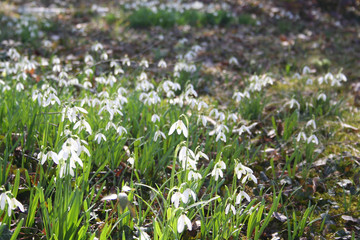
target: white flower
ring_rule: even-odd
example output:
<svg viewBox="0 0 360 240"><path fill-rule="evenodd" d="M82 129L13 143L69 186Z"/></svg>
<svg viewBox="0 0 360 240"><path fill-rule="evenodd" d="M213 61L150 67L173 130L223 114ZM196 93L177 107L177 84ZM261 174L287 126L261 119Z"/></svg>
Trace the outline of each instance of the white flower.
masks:
<svg viewBox="0 0 360 240"><path fill-rule="evenodd" d="M246 199L249 203L250 201L251 200L249 195L245 192L243 191L239 191L241 192L237 195L236 200L236 204L240 204L242 202L243 198L247 198Z"/></svg>
<svg viewBox="0 0 360 240"><path fill-rule="evenodd" d="M167 66L166 62L162 59L161 59L158 64L158 67L161 68L166 68Z"/></svg>
<svg viewBox="0 0 360 240"><path fill-rule="evenodd" d="M327 79L326 79L322 76L318 78L318 83L321 84L324 82L328 83L327 82Z"/></svg>
<svg viewBox="0 0 360 240"><path fill-rule="evenodd" d="M143 67L148 68L149 66L149 64L147 60L146 59L142 59L139 65L140 66L145 66Z"/></svg>
<svg viewBox="0 0 360 240"><path fill-rule="evenodd" d="M310 120L306 123L306 127L312 126L314 130L315 128L316 130L316 124L314 120L312 120L314 119Z"/></svg>
<svg viewBox="0 0 360 240"><path fill-rule="evenodd" d="M314 69L311 69L307 66L305 66L302 71L302 75L306 75L312 73L313 73L317 70Z"/></svg>
<svg viewBox="0 0 360 240"><path fill-rule="evenodd" d="M249 168L240 163L237 163L234 170L236 175L237 175L238 180L239 179L243 176L241 175L251 174L253 173L252 169Z"/></svg>
<svg viewBox="0 0 360 240"><path fill-rule="evenodd" d="M121 60L123 65L125 65L130 66L131 64L131 62L127 55L126 55L121 59L123 60Z"/></svg>
<svg viewBox="0 0 360 240"><path fill-rule="evenodd" d="M8 204L8 214L9 218L11 215L11 211L17 208L15 207L17 207L23 212L25 211L24 207L19 201L14 198L10 198L6 192L0 195L0 207L3 211L5 209L6 201Z"/></svg>
<svg viewBox="0 0 360 240"><path fill-rule="evenodd" d="M236 122L238 118L236 114L234 113L232 113L228 115L228 120L233 120L231 121Z"/></svg>
<svg viewBox="0 0 360 240"><path fill-rule="evenodd" d="M217 134L216 141L217 142L220 140L224 142L226 142L226 137L224 133L225 132L220 132Z"/></svg>
<svg viewBox="0 0 360 240"><path fill-rule="evenodd" d="M229 60L229 64L232 65L239 65L239 63L237 59L237 57L236 59L233 55Z"/></svg>
<svg viewBox="0 0 360 240"><path fill-rule="evenodd" d="M307 138L304 132L299 132L299 133L296 139L298 143L300 141L301 141L302 138L305 142Z"/></svg>
<svg viewBox="0 0 360 240"><path fill-rule="evenodd" d="M186 215L182 214L179 218L178 220L177 227L178 233L182 233L185 227L185 223L186 224L189 231L193 230L192 229L192 225L190 220Z"/></svg>
<svg viewBox="0 0 360 240"><path fill-rule="evenodd" d="M47 153L47 157L52 159L53 160L55 164L59 164L59 158L58 154L52 151L50 151Z"/></svg>
<svg viewBox="0 0 360 240"><path fill-rule="evenodd" d="M249 127L248 127L244 125L243 124L240 128L239 130L238 128L239 134L240 135L241 135L245 132L247 132L250 136L251 134Z"/></svg>
<svg viewBox="0 0 360 240"><path fill-rule="evenodd" d="M177 209L179 207L180 201L180 199L183 203L187 204L189 202L189 198L191 195L193 199L196 200L196 194L189 188L187 188L183 193L179 192L174 193L172 197L171 196L171 201Z"/></svg>
<svg viewBox="0 0 360 240"><path fill-rule="evenodd" d="M85 121L85 118L82 118L82 119L75 123L74 127L73 128L74 130L78 128L79 128L79 133L84 127L85 129L90 135L92 134L92 130L91 127L87 121Z"/></svg>
<svg viewBox="0 0 360 240"><path fill-rule="evenodd" d="M126 135L127 133L127 131L124 127L120 126L119 126L116 131L117 131L117 132L119 135L120 137L123 133L124 131Z"/></svg>
<svg viewBox="0 0 360 240"><path fill-rule="evenodd" d="M192 181L192 180L196 181L200 179L202 179L202 175L199 173L195 172L192 170L190 170L188 174L188 181Z"/></svg>
<svg viewBox="0 0 360 240"><path fill-rule="evenodd" d="M184 123L180 120L179 120L173 124L170 129L168 135L174 134L172 133L176 130L178 135L182 134L180 133L182 132L187 139L188 135L188 131Z"/></svg>
<svg viewBox="0 0 360 240"><path fill-rule="evenodd" d="M127 161L133 168L134 165L134 161L135 161L133 157L130 157Z"/></svg>
<svg viewBox="0 0 360 240"><path fill-rule="evenodd" d="M206 127L207 123L207 117L202 115L199 115L199 117L197 123L198 125L201 120L203 126Z"/></svg>
<svg viewBox="0 0 360 240"><path fill-rule="evenodd" d="M107 140L104 134L100 133L97 133L95 136L94 140L97 141L98 144L100 144L102 139L105 141Z"/></svg>
<svg viewBox="0 0 360 240"><path fill-rule="evenodd" d="M184 146L180 149L179 154L179 161L181 164L183 169L187 168L194 169L195 171L197 162L196 157L193 151L192 150L187 148L187 147Z"/></svg>
<svg viewBox="0 0 360 240"><path fill-rule="evenodd" d="M228 212L229 214L230 208L235 216L236 213L236 210L234 206L233 205L229 203L229 205L228 203L225 209L225 213L227 216Z"/></svg>
<svg viewBox="0 0 360 240"><path fill-rule="evenodd" d="M102 61L103 59L105 62L108 58L108 54L105 52L103 52L100 57Z"/></svg>
<svg viewBox="0 0 360 240"><path fill-rule="evenodd" d="M223 178L223 174L222 170L226 169L226 165L223 161L219 161L214 167L214 168L211 174L213 176L215 176L215 181L217 181L220 175L221 178Z"/></svg>
<svg viewBox="0 0 360 240"><path fill-rule="evenodd" d="M319 94L319 96L317 98L317 100L321 100L320 99L323 101L326 101L327 98L325 94L323 93Z"/></svg>
<svg viewBox="0 0 360 240"><path fill-rule="evenodd" d="M157 114L153 114L155 115L152 115L151 120L153 123L157 123L155 122L158 121L160 122L160 118Z"/></svg>
<svg viewBox="0 0 360 240"><path fill-rule="evenodd" d="M199 150L196 154L196 159L197 161L201 158L200 157L206 158L205 159L209 160L209 157L204 153L200 151Z"/></svg>
<svg viewBox="0 0 360 240"><path fill-rule="evenodd" d="M336 77L339 81L343 81L346 82L347 81L347 77L342 73L338 73L336 76Z"/></svg>
<svg viewBox="0 0 360 240"><path fill-rule="evenodd" d="M164 133L159 130L155 132L153 140L156 142L159 136L160 136L164 139L166 139L166 137Z"/></svg>
<svg viewBox="0 0 360 240"><path fill-rule="evenodd" d="M310 77L308 80L307 78L306 84L308 85L312 85L313 83L313 81Z"/></svg>
<svg viewBox="0 0 360 240"><path fill-rule="evenodd" d="M198 104L198 111L200 111L204 106L204 108L208 108L208 104L203 101L200 101Z"/></svg>
<svg viewBox="0 0 360 240"><path fill-rule="evenodd" d="M249 173L246 175L245 176L242 180L243 185L250 177L250 181L251 180L257 184L257 180L255 176L251 173Z"/></svg>
<svg viewBox="0 0 360 240"><path fill-rule="evenodd" d="M240 92L236 92L234 93L232 98L235 99L236 102L240 102L241 100L244 96L244 94Z"/></svg>
<svg viewBox="0 0 360 240"><path fill-rule="evenodd" d="M316 144L317 146L319 143L318 139L315 135L311 135L307 140L308 145L310 142L311 144L311 142Z"/></svg>
<svg viewBox="0 0 360 240"><path fill-rule="evenodd" d="M16 89L18 92L22 92L20 91L24 90L24 85L20 82L19 81L16 85Z"/></svg>
<svg viewBox="0 0 360 240"><path fill-rule="evenodd" d="M297 108L300 109L300 105L298 101L294 99L292 99L287 103L286 104L286 105L290 105L291 110L293 107L294 109L295 104Z"/></svg>
<svg viewBox="0 0 360 240"><path fill-rule="evenodd" d="M140 231L140 235L139 240L150 240L151 238L150 237L145 231L141 230L141 228L138 230Z"/></svg>
<svg viewBox="0 0 360 240"><path fill-rule="evenodd" d="M46 154L42 152L40 152L37 156L37 158L40 162L42 165L46 162L47 158L47 154Z"/></svg>

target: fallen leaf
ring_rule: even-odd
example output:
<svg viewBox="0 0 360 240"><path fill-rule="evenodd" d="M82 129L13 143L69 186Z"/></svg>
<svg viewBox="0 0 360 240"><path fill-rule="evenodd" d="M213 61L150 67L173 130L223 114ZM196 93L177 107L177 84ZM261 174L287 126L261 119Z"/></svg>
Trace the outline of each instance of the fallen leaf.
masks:
<svg viewBox="0 0 360 240"><path fill-rule="evenodd" d="M273 215L273 217L282 222L283 222L287 221L287 217L284 215L278 212L274 212Z"/></svg>

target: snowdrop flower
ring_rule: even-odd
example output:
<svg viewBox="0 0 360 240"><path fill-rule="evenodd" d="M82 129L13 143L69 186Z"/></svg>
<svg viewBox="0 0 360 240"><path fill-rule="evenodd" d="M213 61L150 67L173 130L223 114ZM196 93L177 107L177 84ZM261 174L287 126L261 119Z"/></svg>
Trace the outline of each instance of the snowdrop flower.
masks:
<svg viewBox="0 0 360 240"><path fill-rule="evenodd" d="M185 224L190 232L192 229L192 225L190 220L186 215L182 214L179 218L178 220L177 227L178 233L182 233L184 230L185 226Z"/></svg>
<svg viewBox="0 0 360 240"><path fill-rule="evenodd" d="M23 212L25 211L24 207L19 201L14 198L10 198L8 195L8 192L5 192L0 195L0 206L1 210L4 210L7 202L8 206L8 214L9 218L11 215L11 211L17 208L17 207Z"/></svg>
<svg viewBox="0 0 360 240"><path fill-rule="evenodd" d="M203 126L206 127L207 123L207 117L202 115L199 115L199 117L197 121L197 123L198 125L201 120Z"/></svg>
<svg viewBox="0 0 360 240"><path fill-rule="evenodd" d="M321 84L319 85L323 84L323 82L329 83L327 81L327 79L326 79L322 76L317 79L319 84Z"/></svg>
<svg viewBox="0 0 360 240"><path fill-rule="evenodd" d="M257 180L255 176L251 173L247 173L243 179L242 178L242 182L243 184L250 179L251 180L255 183L257 184Z"/></svg>
<svg viewBox="0 0 360 240"><path fill-rule="evenodd" d="M307 78L306 85L312 85L313 83L313 81L310 77L308 80Z"/></svg>
<svg viewBox="0 0 360 240"><path fill-rule="evenodd" d="M153 140L156 142L158 141L156 140L160 137L163 137L161 138L166 139L166 137L164 133L159 130L155 132Z"/></svg>
<svg viewBox="0 0 360 240"><path fill-rule="evenodd" d="M9 85L5 85L2 90L3 93L12 89L11 88Z"/></svg>
<svg viewBox="0 0 360 240"><path fill-rule="evenodd" d="M24 85L20 82L19 81L16 85L16 89L18 92L22 92L20 91L24 90Z"/></svg>
<svg viewBox="0 0 360 240"><path fill-rule="evenodd" d="M250 136L251 134L249 127L248 127L244 125L243 125L239 128L241 129L236 130L239 132L239 136L243 134L245 132L247 132Z"/></svg>
<svg viewBox="0 0 360 240"><path fill-rule="evenodd" d="M88 77L93 74L93 70L90 68L86 68L88 69L84 69L86 70L84 71L87 77Z"/></svg>
<svg viewBox="0 0 360 240"><path fill-rule="evenodd" d="M229 64L232 65L239 65L239 63L237 59L237 57L236 59L233 55L229 60Z"/></svg>
<svg viewBox="0 0 360 240"><path fill-rule="evenodd" d="M196 154L195 159L196 157L196 161L197 161L202 157L208 160L209 160L209 157L204 153L200 151L199 150Z"/></svg>
<svg viewBox="0 0 360 240"><path fill-rule="evenodd" d="M218 118L219 112L216 108L215 108L211 110L209 114L210 118L213 114L215 118Z"/></svg>
<svg viewBox="0 0 360 240"><path fill-rule="evenodd" d="M75 131L78 127L79 129L79 133L84 127L85 129L90 135L92 134L92 130L90 125L89 124L85 119L85 118L82 117L80 121L76 122L73 128Z"/></svg>
<svg viewBox="0 0 360 240"><path fill-rule="evenodd" d="M93 65L94 64L94 60L92 56L89 54L87 54L84 59L85 64L89 66L89 65ZM59 70L60 72L60 69Z"/></svg>
<svg viewBox="0 0 360 240"><path fill-rule="evenodd" d="M131 166L132 168L134 165L134 163L135 161L133 157L129 157L131 158L127 159L127 161Z"/></svg>
<svg viewBox="0 0 360 240"><path fill-rule="evenodd" d="M226 169L226 165L223 161L219 161L219 162L215 164L213 171L212 170L211 176L215 177L215 181L217 181L220 175L221 178L223 178L223 174L222 170Z"/></svg>
<svg viewBox="0 0 360 240"><path fill-rule="evenodd" d="M151 238L150 237L145 231L141 230L141 228L138 230L140 231L140 235L139 240L150 240Z"/></svg>
<svg viewBox="0 0 360 240"><path fill-rule="evenodd" d="M325 94L323 93L319 94L319 96L317 98L317 100L321 100L320 99L325 102L327 98Z"/></svg>
<svg viewBox="0 0 360 240"><path fill-rule="evenodd" d="M287 103L284 105L290 105L290 109L292 109L296 106L299 110L300 109L300 105L298 101L294 99L292 99Z"/></svg>
<svg viewBox="0 0 360 240"><path fill-rule="evenodd" d="M139 65L140 66L144 66L142 67L148 68L149 66L149 64L147 60L146 59L142 59Z"/></svg>
<svg viewBox="0 0 360 240"><path fill-rule="evenodd" d="M239 163L236 164L235 169L234 168L235 174L236 174L238 179L242 179L240 178L244 175L252 175L253 173L252 169L249 168L245 166L239 162ZM256 181L256 177L255 179L254 183Z"/></svg>
<svg viewBox="0 0 360 240"><path fill-rule="evenodd" d="M203 101L199 101L198 104L198 111L199 111L203 108L207 109L208 108L208 104Z"/></svg>
<svg viewBox="0 0 360 240"><path fill-rule="evenodd" d="M227 215L231 209L231 211L232 211L234 215L236 214L236 210L234 206L233 205L229 203L229 205L228 203L225 209L225 214Z"/></svg>
<svg viewBox="0 0 360 240"><path fill-rule="evenodd" d="M85 114L89 113L83 108L74 106L75 107L68 108L66 107L62 109L62 120L63 122L66 116L70 121L71 122L75 123L76 122L78 113L80 112L84 114Z"/></svg>
<svg viewBox="0 0 360 240"><path fill-rule="evenodd" d="M314 72L316 71L314 69L310 69L308 66L304 66L303 70L302 71L302 75L306 75Z"/></svg>
<svg viewBox="0 0 360 240"><path fill-rule="evenodd" d="M102 139L105 141L107 140L104 134L100 133L97 133L95 136L94 140L97 141L98 144L100 144Z"/></svg>
<svg viewBox="0 0 360 240"><path fill-rule="evenodd" d="M155 122L158 121L160 122L160 118L157 114L153 114L155 115L152 115L151 120L153 123L157 123Z"/></svg>
<svg viewBox="0 0 360 240"><path fill-rule="evenodd" d="M198 95L194 88L192 84L188 84L190 85L187 85L185 92L185 96L188 97L192 95L194 97L198 97Z"/></svg>
<svg viewBox="0 0 360 240"><path fill-rule="evenodd" d="M119 67L115 67L114 72L115 75L122 74L124 74L125 73L123 69L122 68L118 66Z"/></svg>
<svg viewBox="0 0 360 240"><path fill-rule="evenodd" d="M244 96L244 94L240 92L236 92L234 93L232 98L235 99L236 102L240 102L241 100Z"/></svg>
<svg viewBox="0 0 360 240"><path fill-rule="evenodd" d="M347 77L342 73L338 73L336 76L336 77L339 81L343 81L346 82L347 81Z"/></svg>
<svg viewBox="0 0 360 240"><path fill-rule="evenodd" d="M301 77L299 73L295 73L292 77L294 79L301 79Z"/></svg>
<svg viewBox="0 0 360 240"><path fill-rule="evenodd" d="M120 126L119 126L116 131L118 131L116 132L120 135L118 136L122 136L123 133L127 134L127 131L124 127Z"/></svg>
<svg viewBox="0 0 360 240"><path fill-rule="evenodd" d="M46 162L47 158L47 154L46 154L42 152L40 152L37 156L37 158L40 162L42 165Z"/></svg>
<svg viewBox="0 0 360 240"><path fill-rule="evenodd" d="M188 181L192 181L192 180L196 181L202 179L202 175L199 173L195 172L192 170L190 170L188 174Z"/></svg>
<svg viewBox="0 0 360 240"><path fill-rule="evenodd" d="M333 74L329 72L330 73L327 73L324 77L324 78L327 84L328 80L333 81L334 79L334 78Z"/></svg>
<svg viewBox="0 0 360 240"><path fill-rule="evenodd" d="M49 151L47 154L47 156L48 158L53 160L54 163L58 165L59 164L59 160L60 158L58 154L52 151Z"/></svg>
<svg viewBox="0 0 360 240"><path fill-rule="evenodd" d="M103 52L100 57L101 60L106 61L108 58L108 54L105 52Z"/></svg>
<svg viewBox="0 0 360 240"><path fill-rule="evenodd" d="M307 138L304 132L300 132L297 137L297 139L296 137L297 142L301 141L302 138L305 142Z"/></svg>
<svg viewBox="0 0 360 240"><path fill-rule="evenodd" d="M242 191L239 191L241 192L237 195L236 200L236 204L240 204L244 198L249 202L251 201L250 197L246 192Z"/></svg>
<svg viewBox="0 0 360 240"><path fill-rule="evenodd" d="M178 135L180 135L182 132L187 139L188 135L188 131L185 125L182 121L183 120L179 120L175 122L171 127L169 131L168 135L172 135L176 129Z"/></svg>
<svg viewBox="0 0 360 240"><path fill-rule="evenodd" d="M188 101L188 104L192 110L195 106L196 104L197 106L197 100L193 98L192 99L188 99L189 103Z"/></svg>
<svg viewBox="0 0 360 240"><path fill-rule="evenodd" d="M45 107L49 105L49 104L54 105L56 102L59 105L61 105L61 103L59 99L55 94L56 93L50 93L49 96L46 101L43 105Z"/></svg>
<svg viewBox="0 0 360 240"><path fill-rule="evenodd" d="M105 129L107 131L111 128L109 127L113 127L116 131L117 128L115 124L113 122L109 121L106 126Z"/></svg>
<svg viewBox="0 0 360 240"><path fill-rule="evenodd" d="M317 146L319 143L318 139L315 135L311 135L307 140L308 145L310 143L315 143Z"/></svg>
<svg viewBox="0 0 360 240"><path fill-rule="evenodd" d="M97 52L101 51L102 49L103 51L103 45L100 43L95 43L95 44L91 46L91 50Z"/></svg>
<svg viewBox="0 0 360 240"><path fill-rule="evenodd" d="M123 65L131 66L129 65L131 65L131 62L127 55L125 55L121 60Z"/></svg>
<svg viewBox="0 0 360 240"><path fill-rule="evenodd" d="M312 126L314 130L315 128L316 130L316 124L314 120L312 120L314 119L310 120L306 123L306 127Z"/></svg>
<svg viewBox="0 0 360 240"><path fill-rule="evenodd" d="M179 161L181 164L183 169L188 168L196 170L196 168L197 160L195 154L192 150L187 148L187 147L184 146L180 149L179 154Z"/></svg>
<svg viewBox="0 0 360 240"><path fill-rule="evenodd" d="M162 59L161 59L158 64L158 67L161 68L166 68L167 66L166 62Z"/></svg>
<svg viewBox="0 0 360 240"><path fill-rule="evenodd" d="M50 151L46 154L42 152L39 153L37 157L41 164L43 165L46 161L49 157L50 158L54 161L55 164L59 164L59 158L58 154L52 151Z"/></svg>
<svg viewBox="0 0 360 240"><path fill-rule="evenodd" d="M228 115L228 120L233 120L231 121L236 122L238 118L236 114L234 113L232 113Z"/></svg>
<svg viewBox="0 0 360 240"><path fill-rule="evenodd" d="M196 194L189 188L187 188L183 193L179 192L174 193L172 197L171 198L171 202L174 204L175 208L178 208L180 203L180 199L183 203L187 204L189 202L190 198L189 199L190 195L195 201L196 199Z"/></svg>
<svg viewBox="0 0 360 240"><path fill-rule="evenodd" d="M220 140L224 142L226 142L226 135L224 134L225 133L220 131L217 135L216 139L216 143L217 142Z"/></svg>

